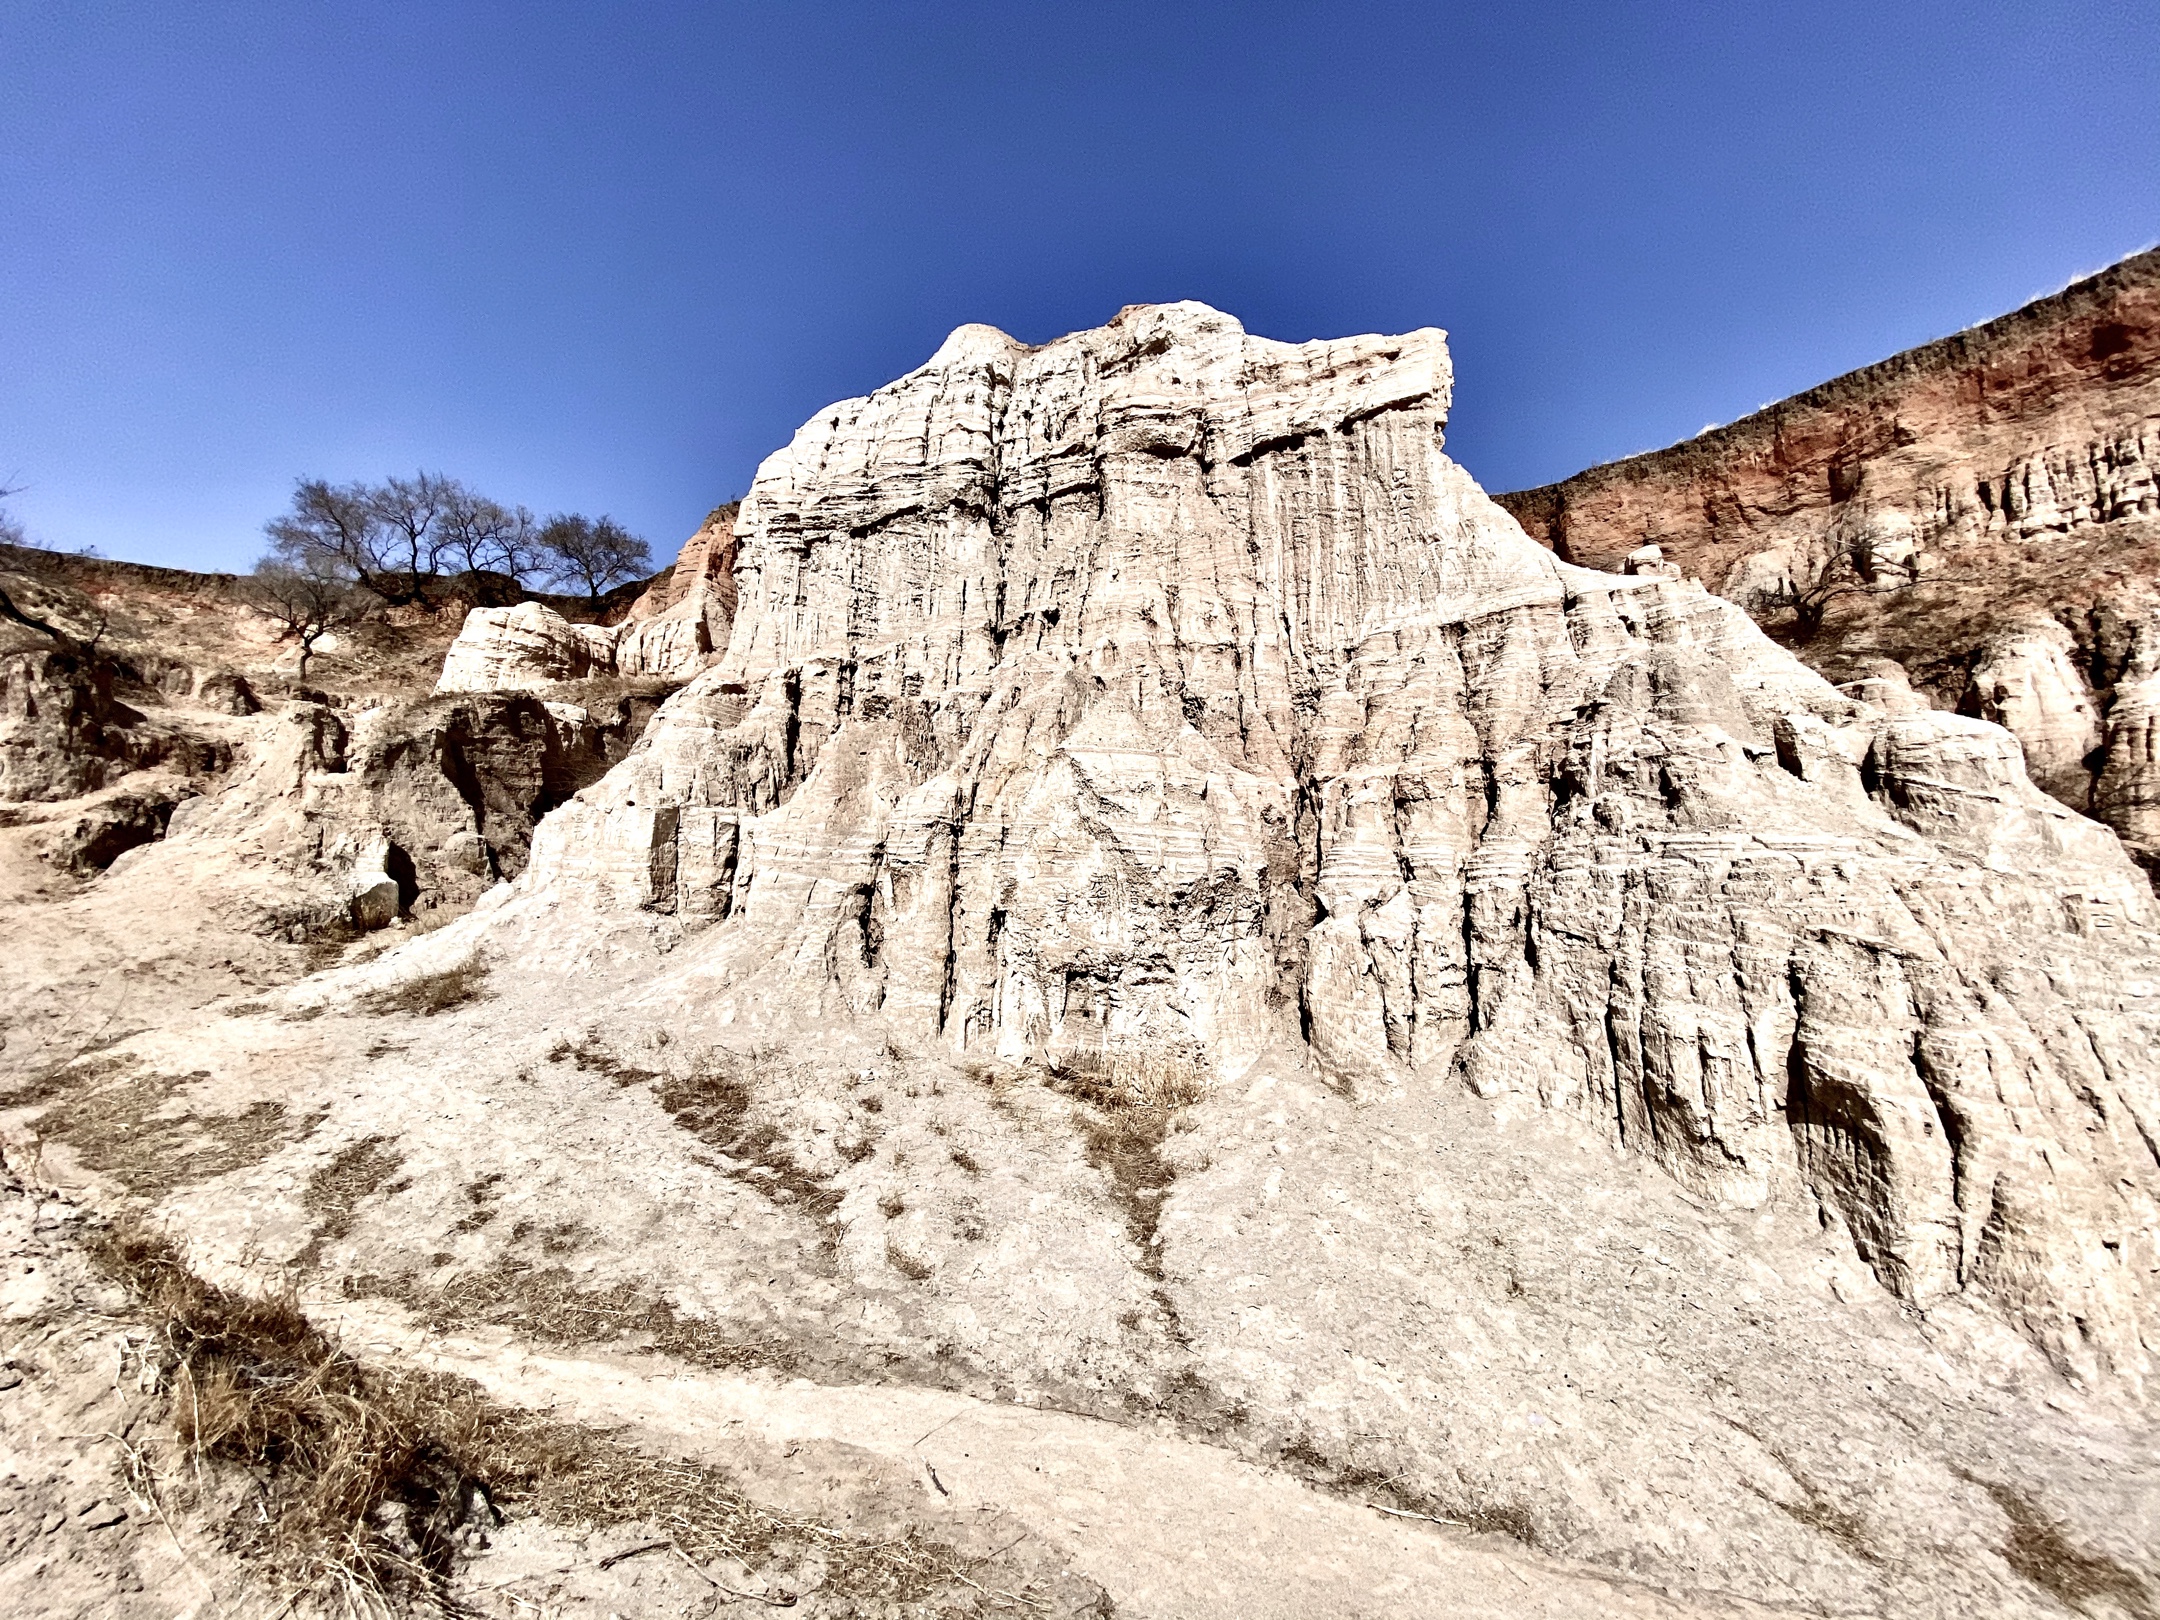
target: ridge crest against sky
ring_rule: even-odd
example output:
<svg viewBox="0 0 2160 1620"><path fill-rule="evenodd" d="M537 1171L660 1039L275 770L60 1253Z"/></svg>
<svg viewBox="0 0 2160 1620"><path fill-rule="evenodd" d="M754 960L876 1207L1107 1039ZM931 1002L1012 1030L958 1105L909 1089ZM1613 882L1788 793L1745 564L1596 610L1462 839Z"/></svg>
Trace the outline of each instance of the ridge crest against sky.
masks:
<svg viewBox="0 0 2160 1620"><path fill-rule="evenodd" d="M297 475L354 479L438 467L510 502L615 514L667 552L819 408L897 378L969 322L1037 343L1106 322L1124 304L1200 300L1282 341L1445 327L1458 374L1448 448L1489 489L1521 488L1679 439L1868 362L1999 314L2160 237L2160 7L2061 3L1572 6L379 4L363 8L16 1L0 11L0 479L26 486L11 505L41 542L186 567L245 568Z"/></svg>

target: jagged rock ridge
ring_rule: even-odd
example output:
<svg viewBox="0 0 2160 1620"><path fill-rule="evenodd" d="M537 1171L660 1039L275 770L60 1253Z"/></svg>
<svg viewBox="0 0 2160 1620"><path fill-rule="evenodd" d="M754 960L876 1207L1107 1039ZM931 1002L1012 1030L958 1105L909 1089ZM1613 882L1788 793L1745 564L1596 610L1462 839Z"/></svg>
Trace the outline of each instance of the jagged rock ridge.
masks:
<svg viewBox="0 0 2160 1620"><path fill-rule="evenodd" d="M446 656L437 692L535 691L560 682L607 674L681 681L696 673L726 641L735 610L733 503L716 508L682 548L675 563L638 595L620 624L577 624L537 600L470 612Z"/></svg>
<svg viewBox="0 0 2160 1620"><path fill-rule="evenodd" d="M2066 803L2108 822L2160 873L2160 757L2152 734L2160 690L2160 338L2160 250L2150 250L1992 322L1867 367L1667 449L1589 469L1557 484L1496 497L1539 539L1571 561L1610 568L1642 546L1781 629L1794 628L1808 660L1840 680L1876 675L1883 660L1898 664L1938 704L2001 723L2021 739L2035 780Z"/></svg>
<svg viewBox="0 0 2160 1620"><path fill-rule="evenodd" d="M558 907L636 917L686 948L702 993L751 1024L854 1015L961 1052L1035 1063L1094 1094L1178 1101L1232 1080L1272 1045L1297 1047L1347 1091L1453 1082L1578 1114L1707 1198L1748 1207L1791 1194L1846 1231L1885 1287L1919 1305L1958 1292L1993 1305L2076 1376L2140 1378L2156 1338L2160 1155L2152 898L2113 836L2033 788L2014 739L1988 722L1841 695L1696 584L1572 567L1535 543L1441 451L1451 381L1442 333L1280 345L1201 305L1131 307L1106 327L1032 349L986 327L962 327L919 372L821 413L762 468L736 522L738 601L725 654L665 706L632 757L536 829L531 870L487 926L547 939Z"/></svg>

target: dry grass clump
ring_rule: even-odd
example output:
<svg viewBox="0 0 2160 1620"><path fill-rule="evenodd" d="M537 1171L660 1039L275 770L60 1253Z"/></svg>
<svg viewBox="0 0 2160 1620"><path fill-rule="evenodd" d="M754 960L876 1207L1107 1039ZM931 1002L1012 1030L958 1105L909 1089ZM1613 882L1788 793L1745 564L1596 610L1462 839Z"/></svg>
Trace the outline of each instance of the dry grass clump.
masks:
<svg viewBox="0 0 2160 1620"><path fill-rule="evenodd" d="M395 1193L410 1184L391 1181L403 1164L403 1155L392 1149L388 1138L373 1134L350 1143L312 1173L301 1195L302 1206L318 1219L315 1233L295 1263L305 1266L314 1263L323 1249L349 1236L357 1221L360 1204L379 1193Z"/></svg>
<svg viewBox="0 0 2160 1620"><path fill-rule="evenodd" d="M1964 1475L1986 1492L2009 1521L2010 1533L1999 1552L2018 1575L2050 1594L2068 1609L2091 1614L2095 1601L2141 1620L2154 1620L2160 1613L2154 1592L2143 1578L2111 1557L2093 1555L2071 1544L2058 1527L2024 1496L2004 1484Z"/></svg>
<svg viewBox="0 0 2160 1620"><path fill-rule="evenodd" d="M1160 1150L1180 1124L1184 1108L1203 1099L1209 1090L1203 1069L1187 1054L1103 1053L1079 1063L1068 1060L1055 1071L1056 1086L1084 1104L1076 1113L1088 1163L1104 1175L1137 1252L1136 1268L1153 1282L1152 1296L1167 1331L1180 1344L1186 1335L1165 1282L1159 1239L1162 1207L1177 1173Z"/></svg>
<svg viewBox="0 0 2160 1620"><path fill-rule="evenodd" d="M1137 1107L1087 1109L1078 1114L1089 1164L1109 1177L1112 1192L1125 1217L1128 1232L1140 1252L1140 1268L1150 1276L1161 1279L1157 1241L1162 1202L1176 1176L1160 1150L1176 1125L1176 1109L1161 1105Z"/></svg>
<svg viewBox="0 0 2160 1620"><path fill-rule="evenodd" d="M250 1166L309 1134L321 1122L321 1113L293 1117L281 1101L260 1100L234 1115L165 1114L174 1089L204 1075L175 1077L155 1074L128 1076L126 1064L109 1063L61 1066L0 1099L7 1106L49 1104L34 1123L41 1142L64 1143L87 1169L114 1177L133 1192L151 1199Z"/></svg>
<svg viewBox="0 0 2160 1620"><path fill-rule="evenodd" d="M585 1288L565 1266L536 1264L512 1257L486 1270L463 1273L438 1290L426 1290L409 1277L359 1275L346 1280L350 1294L389 1297L413 1310L433 1330L449 1334L483 1326L508 1327L534 1340L568 1346L625 1345L649 1349L712 1368L770 1368L788 1376L802 1370L786 1342L742 1342L713 1324L680 1314L667 1299L643 1294L627 1282L603 1289Z"/></svg>
<svg viewBox="0 0 2160 1620"><path fill-rule="evenodd" d="M311 1324L290 1292L260 1299L229 1293L194 1275L165 1237L138 1223L120 1223L93 1240L92 1260L129 1290L150 1323L147 1358L189 1467L174 1482L138 1465L130 1480L142 1492L187 1491L192 1476L195 1506L228 1503L222 1531L228 1547L251 1562L286 1609L306 1597L355 1613L462 1612L449 1581L461 1553L503 1520L499 1504L522 1505L553 1522L649 1526L662 1538L636 1550L672 1550L717 1591L786 1606L813 1589L879 1613L970 1614L1043 1607L1033 1596L996 1590L977 1579L984 1565L913 1531L878 1540L759 1505L711 1465L654 1458L591 1431L493 1405L462 1379L363 1367ZM742 1566L753 1589L740 1592L703 1566L724 1558Z"/></svg>
<svg viewBox="0 0 2160 1620"><path fill-rule="evenodd" d="M1054 1072L1058 1088L1079 1099L1105 1108L1174 1109L1203 1101L1210 1089L1206 1072L1196 1057L1180 1052L1111 1051L1075 1055L1061 1060Z"/></svg>
<svg viewBox="0 0 2160 1620"><path fill-rule="evenodd" d="M788 1149L781 1127L759 1116L754 1080L775 1058L769 1051L743 1055L715 1049L687 1073L666 1073L629 1064L599 1047L561 1042L549 1053L550 1059L606 1076L620 1086L651 1084L655 1101L685 1130L707 1146L752 1168L730 1173L777 1203L788 1204L823 1224L838 1212L845 1193L805 1168Z"/></svg>
<svg viewBox="0 0 2160 1620"><path fill-rule="evenodd" d="M627 701L641 700L656 705L679 689L683 682L660 676L627 676L610 674L550 683L546 690L547 697L553 701L574 703L591 711L607 705L620 709Z"/></svg>
<svg viewBox="0 0 2160 1620"><path fill-rule="evenodd" d="M437 972L420 975L363 997L363 1009L377 1015L400 1014L432 1016L471 1002L488 994L489 965L476 955Z"/></svg>
<svg viewBox="0 0 2160 1620"><path fill-rule="evenodd" d="M93 1242L92 1259L133 1294L150 1321L148 1358L195 1479L209 1463L238 1471L246 1481L245 1500L224 1522L225 1540L289 1600L307 1593L368 1612L435 1595L469 1523L492 1513L487 1491L464 1462L484 1416L478 1399L437 1380L397 1380L370 1375L313 1327L289 1292L261 1299L233 1295L190 1272L165 1237L138 1223L121 1223Z"/></svg>
<svg viewBox="0 0 2160 1620"><path fill-rule="evenodd" d="M721 1470L691 1462L654 1460L586 1431L534 1422L517 1438L529 1451L546 1454L548 1467L535 1482L534 1503L547 1519L607 1525L634 1523L652 1527L661 1539L646 1550L676 1551L718 1593L788 1608L812 1592L841 1601L841 1612L948 1616L1039 1611L1048 1606L1029 1592L1001 1590L981 1580L987 1560L963 1558L955 1549L910 1530L890 1539L876 1541L758 1504L738 1491ZM751 1573L751 1590L739 1589L706 1570L710 1564L732 1574L724 1559Z"/></svg>

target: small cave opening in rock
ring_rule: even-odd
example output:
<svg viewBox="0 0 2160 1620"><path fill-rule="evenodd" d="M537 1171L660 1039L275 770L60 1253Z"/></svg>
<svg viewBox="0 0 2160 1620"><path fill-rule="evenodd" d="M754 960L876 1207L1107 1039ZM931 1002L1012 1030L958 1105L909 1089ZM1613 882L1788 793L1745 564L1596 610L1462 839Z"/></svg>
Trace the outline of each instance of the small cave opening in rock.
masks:
<svg viewBox="0 0 2160 1620"><path fill-rule="evenodd" d="M415 863L411 855L400 846L391 843L384 858L384 870L396 885L398 894L398 907L400 914L409 914L420 896L421 888Z"/></svg>

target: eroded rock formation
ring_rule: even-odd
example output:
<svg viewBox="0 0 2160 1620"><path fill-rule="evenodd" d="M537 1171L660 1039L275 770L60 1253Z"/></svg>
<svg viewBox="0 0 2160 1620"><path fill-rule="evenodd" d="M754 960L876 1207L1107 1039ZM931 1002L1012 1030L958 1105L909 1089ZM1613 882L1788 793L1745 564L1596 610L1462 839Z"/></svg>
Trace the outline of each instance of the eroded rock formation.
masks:
<svg viewBox="0 0 2160 1620"><path fill-rule="evenodd" d="M440 693L531 690L614 670L614 628L572 623L540 602L528 601L509 607L472 609L447 654L436 690Z"/></svg>
<svg viewBox="0 0 2160 1620"><path fill-rule="evenodd" d="M623 675L688 679L726 645L736 606L734 521L738 507L732 503L715 509L696 533L686 541L672 567L633 603L614 646L615 669Z"/></svg>
<svg viewBox="0 0 2160 1620"><path fill-rule="evenodd" d="M2160 783L2136 743L2146 732L2135 695L2118 689L2125 640L2160 640L2151 591L2160 566L2160 250L2146 252L2002 318L1850 374L1672 448L1590 469L1558 484L1497 497L1533 535L1576 563L1609 568L1644 544L1798 642L1810 661L1838 678L1872 656L1899 660L1938 704L2001 722L2021 739L2035 780L2071 807L2108 819L2152 865L2160 851L2136 807L2160 798ZM2125 694L2124 748L2118 758L2113 712Z"/></svg>
<svg viewBox="0 0 2160 1620"><path fill-rule="evenodd" d="M619 625L574 624L541 602L528 601L512 607L475 609L467 617L446 657L437 692L530 691L599 674L684 681L706 665L717 648L725 646L735 607L733 506L722 506L685 545L674 565L632 603L627 619Z"/></svg>
<svg viewBox="0 0 2160 1620"><path fill-rule="evenodd" d="M2077 1377L2140 1379L2160 1333L2160 1025L2152 896L2113 835L2034 789L2013 736L1986 721L1844 694L1772 644L1739 610L1661 565L1620 576L1569 564L1535 543L1441 451L1451 380L1442 333L1280 345L1201 305L1131 307L1106 327L1032 349L986 327L960 328L926 366L873 395L826 409L762 467L736 521L738 604L725 654L664 707L632 757L537 828L532 869L487 926L541 940L571 911L638 918L687 948L706 999L750 1023L857 1017L957 1053L1033 1064L1092 1095L1181 1101L1233 1082L1272 1046L1306 1050L1338 1088L1365 1096L1452 1083L1576 1115L1705 1198L1733 1207L1797 1197L1848 1234L1883 1286L1918 1307L1959 1293L1999 1311Z"/></svg>
<svg viewBox="0 0 2160 1620"><path fill-rule="evenodd" d="M105 660L57 648L41 648L0 657L0 803L66 800L117 783L129 773L161 764L182 772L215 772L226 763L225 751L215 743L160 724L114 697L115 666Z"/></svg>
<svg viewBox="0 0 2160 1620"><path fill-rule="evenodd" d="M190 800L171 819L176 859L200 848L237 862L253 881L223 884L222 902L254 911L245 926L303 936L348 925L369 930L406 915L463 909L492 883L523 871L534 823L620 759L653 710L652 699L614 697L603 712L514 693L449 696L343 712L323 703L294 703L264 724L246 770L224 793Z"/></svg>

